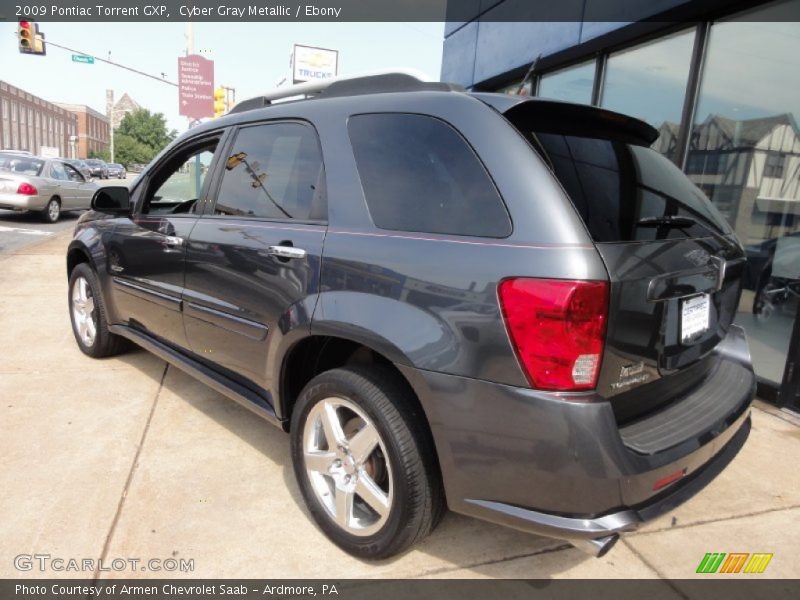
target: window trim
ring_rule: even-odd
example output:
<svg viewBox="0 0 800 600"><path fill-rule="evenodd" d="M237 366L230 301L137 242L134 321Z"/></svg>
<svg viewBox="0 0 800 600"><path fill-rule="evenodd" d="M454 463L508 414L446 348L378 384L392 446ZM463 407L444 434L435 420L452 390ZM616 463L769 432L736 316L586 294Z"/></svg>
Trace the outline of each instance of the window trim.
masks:
<svg viewBox="0 0 800 600"><path fill-rule="evenodd" d="M475 237L481 239L493 239L498 240L507 239L514 235L515 227L512 215L496 181L476 149L463 133L452 123L437 115L412 111L382 110L369 111L350 114L345 122L346 136L355 168L355 172L362 195L365 209L373 227L379 230L406 233L427 233L433 235L451 235L459 237ZM469 234L450 234L420 231L410 231L402 229L386 229L377 225L371 213L361 177L350 134L350 121L353 117L369 115L410 115L424 117L439 121L454 131L473 155L491 184L501 203L510 227L509 232L503 236L477 236Z"/></svg>
<svg viewBox="0 0 800 600"><path fill-rule="evenodd" d="M86 181L85 179L78 169L73 166L65 161L61 161L62 166L67 174L67 180L76 183L85 183ZM69 176L70 170L79 176L80 178L79 180L73 179Z"/></svg>
<svg viewBox="0 0 800 600"><path fill-rule="evenodd" d="M253 127L286 124L296 124L309 127L315 136L323 171L326 219L322 220L236 215L222 215L214 213L224 173L223 165L225 161L220 160L215 155L215 166L211 186L207 191L202 210L197 213L205 219L219 219L267 222L284 224L289 223L308 225L327 226L330 220L327 174L320 136L314 124L308 120L297 118L277 118L257 121L248 121L233 125L226 129L226 138L222 154L227 156L232 149L241 130Z"/></svg>

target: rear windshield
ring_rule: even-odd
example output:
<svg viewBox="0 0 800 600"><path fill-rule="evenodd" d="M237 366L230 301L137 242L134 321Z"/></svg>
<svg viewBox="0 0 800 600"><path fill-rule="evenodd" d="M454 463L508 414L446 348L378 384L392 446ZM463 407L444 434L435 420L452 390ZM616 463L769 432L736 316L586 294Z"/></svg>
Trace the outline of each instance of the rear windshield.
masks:
<svg viewBox="0 0 800 600"><path fill-rule="evenodd" d="M0 153L0 171L10 172L22 175L33 176L39 176L45 161L32 157L9 154L4 154Z"/></svg>
<svg viewBox="0 0 800 600"><path fill-rule="evenodd" d="M545 159L570 197L595 242L641 241L681 237L707 237L709 227L718 233L727 234L731 231L726 221L700 190L671 162L652 149L624 141L540 132L528 133L529 140ZM689 217L698 224L678 227L653 226L652 220L661 217Z"/></svg>

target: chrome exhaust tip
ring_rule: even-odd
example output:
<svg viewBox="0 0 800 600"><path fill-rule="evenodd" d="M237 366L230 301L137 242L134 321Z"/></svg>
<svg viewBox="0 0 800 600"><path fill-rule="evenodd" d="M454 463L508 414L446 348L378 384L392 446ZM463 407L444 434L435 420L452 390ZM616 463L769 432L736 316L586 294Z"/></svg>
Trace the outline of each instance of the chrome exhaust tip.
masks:
<svg viewBox="0 0 800 600"><path fill-rule="evenodd" d="M596 558L602 557L607 554L619 539L619 534L613 534L608 536L592 539L574 539L569 542L576 548Z"/></svg>

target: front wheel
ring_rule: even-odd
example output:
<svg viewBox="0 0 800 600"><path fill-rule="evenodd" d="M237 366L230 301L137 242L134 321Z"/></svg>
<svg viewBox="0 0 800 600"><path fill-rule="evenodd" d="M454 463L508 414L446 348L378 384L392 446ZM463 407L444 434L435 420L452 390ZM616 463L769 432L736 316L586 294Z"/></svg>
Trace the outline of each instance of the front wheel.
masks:
<svg viewBox="0 0 800 600"><path fill-rule="evenodd" d="M304 388L293 411L291 427L291 442L295 475L311 514L324 533L342 549L357 557L371 559L384 559L400 553L428 534L435 526L443 508L441 482L424 416L410 397L411 390L393 371L374 366L335 369L318 375Z"/></svg>
<svg viewBox="0 0 800 600"><path fill-rule="evenodd" d="M87 263L81 263L75 267L70 275L68 293L68 298L72 328L77 344L82 352L94 358L100 358L114 355L124 350L126 346L126 340L111 333L108 329L105 307L96 275Z"/></svg>

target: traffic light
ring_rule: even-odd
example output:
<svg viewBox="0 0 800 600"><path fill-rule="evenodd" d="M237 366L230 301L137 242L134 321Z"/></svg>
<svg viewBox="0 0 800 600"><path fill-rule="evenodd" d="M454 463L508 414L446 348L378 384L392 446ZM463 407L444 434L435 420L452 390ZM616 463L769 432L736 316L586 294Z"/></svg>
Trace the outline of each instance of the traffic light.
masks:
<svg viewBox="0 0 800 600"><path fill-rule="evenodd" d="M46 55L46 49L44 33L39 32L38 25L32 21L22 20L18 22L18 48L19 52L25 54Z"/></svg>
<svg viewBox="0 0 800 600"><path fill-rule="evenodd" d="M219 87L214 90L213 99L214 97L214 118L216 118L224 115L227 110L226 91L223 87Z"/></svg>

